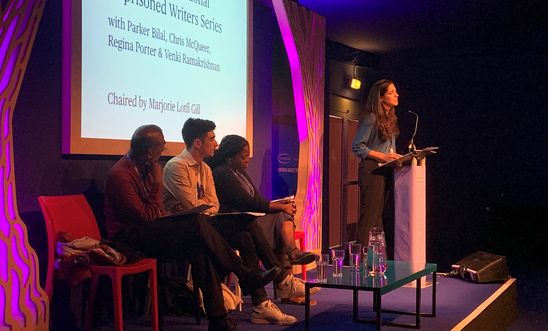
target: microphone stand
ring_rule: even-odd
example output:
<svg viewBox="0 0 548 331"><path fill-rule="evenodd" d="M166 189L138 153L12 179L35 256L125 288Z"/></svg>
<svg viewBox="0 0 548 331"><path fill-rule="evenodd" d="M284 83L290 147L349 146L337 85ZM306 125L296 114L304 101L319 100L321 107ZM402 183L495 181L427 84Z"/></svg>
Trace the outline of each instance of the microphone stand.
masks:
<svg viewBox="0 0 548 331"><path fill-rule="evenodd" d="M409 141L408 147L409 153L410 153L414 156L417 156L416 149L416 147L414 143L414 139L416 135L418 126L419 117L417 113L411 110L409 110L407 111L415 116L415 124L414 131L410 140Z"/></svg>

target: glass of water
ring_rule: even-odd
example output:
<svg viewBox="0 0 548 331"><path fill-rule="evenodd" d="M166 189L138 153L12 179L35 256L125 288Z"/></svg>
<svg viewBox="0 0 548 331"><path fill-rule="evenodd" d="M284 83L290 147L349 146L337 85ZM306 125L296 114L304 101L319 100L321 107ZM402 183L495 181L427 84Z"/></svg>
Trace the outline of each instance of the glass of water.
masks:
<svg viewBox="0 0 548 331"><path fill-rule="evenodd" d="M345 250L343 249L332 249L331 252L331 256L333 263L333 276L336 277L342 277L343 263L343 262L345 255Z"/></svg>
<svg viewBox="0 0 548 331"><path fill-rule="evenodd" d="M383 250L384 249L379 249L379 251L377 254L377 268L376 270L379 275L384 275L385 272L387 268L387 265L386 256Z"/></svg>
<svg viewBox="0 0 548 331"><path fill-rule="evenodd" d="M349 265L354 267L353 270L355 271L359 271L360 262L361 258L362 245L359 243L354 242L350 242L349 244L348 242L349 258Z"/></svg>
<svg viewBox="0 0 548 331"><path fill-rule="evenodd" d="M316 278L318 282L327 282L327 273L329 261L329 254L319 254L321 255L316 255Z"/></svg>
<svg viewBox="0 0 548 331"><path fill-rule="evenodd" d="M366 256L367 254L366 269L368 274L372 276L376 275L376 271L378 268L378 262L377 249L376 245L372 244L371 244L367 247Z"/></svg>
<svg viewBox="0 0 548 331"><path fill-rule="evenodd" d="M361 259L362 267L365 273L365 275L368 275L368 248L367 246L363 246L362 248Z"/></svg>

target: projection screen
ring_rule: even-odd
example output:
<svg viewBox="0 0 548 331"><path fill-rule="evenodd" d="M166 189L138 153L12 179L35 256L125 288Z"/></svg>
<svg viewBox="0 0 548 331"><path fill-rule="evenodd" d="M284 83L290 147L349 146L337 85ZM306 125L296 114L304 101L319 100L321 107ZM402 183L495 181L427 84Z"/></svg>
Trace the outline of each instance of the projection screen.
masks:
<svg viewBox="0 0 548 331"><path fill-rule="evenodd" d="M252 142L252 46L252 0L111 0L77 1L63 0L63 115L62 152L68 154L120 155L127 152L131 135L138 126L145 124L156 124L162 128L168 145L165 155L176 155L183 149L181 129L185 120L191 117L213 120L217 124L216 133L219 141L226 134L240 134Z"/></svg>

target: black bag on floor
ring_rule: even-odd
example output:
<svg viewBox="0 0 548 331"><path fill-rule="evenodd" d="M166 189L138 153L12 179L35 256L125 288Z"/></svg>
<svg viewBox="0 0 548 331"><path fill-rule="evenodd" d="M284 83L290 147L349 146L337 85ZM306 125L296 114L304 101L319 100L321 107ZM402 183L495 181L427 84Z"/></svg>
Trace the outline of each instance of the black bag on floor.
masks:
<svg viewBox="0 0 548 331"><path fill-rule="evenodd" d="M502 282L507 280L510 276L505 257L481 251L477 251L452 265L452 270L450 275L459 276L463 279L478 283L497 282Z"/></svg>
<svg viewBox="0 0 548 331"><path fill-rule="evenodd" d="M162 273L159 276L158 288L159 296L159 303L161 307L162 314L180 316L184 314L193 314L194 310L194 300L193 291L188 287L184 278L183 277L171 278Z"/></svg>

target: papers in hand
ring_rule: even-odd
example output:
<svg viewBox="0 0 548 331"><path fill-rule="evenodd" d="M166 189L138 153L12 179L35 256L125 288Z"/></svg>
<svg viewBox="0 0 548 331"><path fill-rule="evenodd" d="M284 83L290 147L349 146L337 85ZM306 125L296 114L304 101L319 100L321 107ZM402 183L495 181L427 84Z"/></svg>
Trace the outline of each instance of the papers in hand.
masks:
<svg viewBox="0 0 548 331"><path fill-rule="evenodd" d="M419 150L415 151L418 153L425 154L435 154L439 148L440 147L429 147Z"/></svg>
<svg viewBox="0 0 548 331"><path fill-rule="evenodd" d="M273 200L270 202L290 202L294 201L295 198L294 195L292 195L290 196L278 199Z"/></svg>
<svg viewBox="0 0 548 331"><path fill-rule="evenodd" d="M379 167L386 166L400 166L410 161L414 158L419 158L419 159L423 158L428 155L437 153L438 148L440 147L429 147L422 149L411 152L404 155L403 155L397 159L384 163L379 163Z"/></svg>
<svg viewBox="0 0 548 331"><path fill-rule="evenodd" d="M188 209L184 211L176 212L169 214L164 215L159 219L173 218L178 216L189 215L193 215L200 214L207 210L208 209L214 207L206 204L202 204L202 205L189 209Z"/></svg>
<svg viewBox="0 0 548 331"><path fill-rule="evenodd" d="M214 215L214 216L233 215L247 215L257 217L264 216L267 214L263 212L258 212L246 211L244 212L223 212L215 214Z"/></svg>

